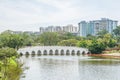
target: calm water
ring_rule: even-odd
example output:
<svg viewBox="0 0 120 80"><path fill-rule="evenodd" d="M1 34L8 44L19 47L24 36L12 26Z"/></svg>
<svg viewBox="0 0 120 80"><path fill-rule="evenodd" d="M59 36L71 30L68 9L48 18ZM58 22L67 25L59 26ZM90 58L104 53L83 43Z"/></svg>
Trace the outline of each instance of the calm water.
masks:
<svg viewBox="0 0 120 80"><path fill-rule="evenodd" d="M20 80L120 80L120 60L111 59L107 59L93 58L85 56L44 56L36 57L38 56L32 57L28 56L30 57L22 57L21 60L25 62L24 68L28 68L24 71L24 74L22 75Z"/></svg>

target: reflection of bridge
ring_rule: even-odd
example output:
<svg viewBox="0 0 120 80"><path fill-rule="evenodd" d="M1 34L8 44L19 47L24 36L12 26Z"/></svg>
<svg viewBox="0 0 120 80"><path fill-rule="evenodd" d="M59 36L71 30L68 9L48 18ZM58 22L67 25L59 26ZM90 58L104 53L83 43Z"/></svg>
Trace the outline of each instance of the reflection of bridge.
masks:
<svg viewBox="0 0 120 80"><path fill-rule="evenodd" d="M38 55L76 55L85 54L89 53L88 49L84 48L74 47L69 46L71 47L65 46L37 46L33 47L30 47L22 48L18 50L18 53L22 55L29 55L29 54L33 55L37 54Z"/></svg>

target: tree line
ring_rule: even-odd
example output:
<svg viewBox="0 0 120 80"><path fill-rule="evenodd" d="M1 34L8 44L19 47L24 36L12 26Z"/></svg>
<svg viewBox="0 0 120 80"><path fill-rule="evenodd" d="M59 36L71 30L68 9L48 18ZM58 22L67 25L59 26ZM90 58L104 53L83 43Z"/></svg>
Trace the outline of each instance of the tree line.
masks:
<svg viewBox="0 0 120 80"><path fill-rule="evenodd" d="M0 34L0 48L4 47L8 47L13 48L17 50L21 47L28 46L36 46L40 45L49 46L55 45L62 46L75 46L87 48L93 53L100 53L107 48L112 48L118 45L119 45L120 41L120 26L117 27L117 28L113 30L113 34L109 34L106 30L103 30L97 33L97 35L95 36L88 34L87 37L83 37L77 36L71 33L61 32L46 32L39 35L31 34L24 33L24 32L19 34L15 34L10 31L4 31L4 32Z"/></svg>

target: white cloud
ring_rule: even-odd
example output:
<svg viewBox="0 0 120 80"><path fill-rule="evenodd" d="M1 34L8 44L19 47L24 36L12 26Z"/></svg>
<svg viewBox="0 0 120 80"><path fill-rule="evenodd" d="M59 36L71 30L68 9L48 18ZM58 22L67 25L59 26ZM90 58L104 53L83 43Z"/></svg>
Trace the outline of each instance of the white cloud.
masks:
<svg viewBox="0 0 120 80"><path fill-rule="evenodd" d="M66 24L66 25L69 23L73 24L73 23L77 25L78 22L82 20L86 20L99 19L102 17L107 17L113 19L119 20L120 16L119 18L120 11L118 10L120 9L119 5L118 5L120 1L118 0L102 0L98 2L99 1L93 0L1 0L0 3L0 28L4 30L7 29L21 30L24 29L28 30L28 27L10 27L10 25L16 25L33 24L40 24L41 26L45 24L48 25L59 25ZM30 30L36 30L36 29L31 27ZM2 27L4 26L9 26L7 27ZM38 29L38 26L37 27Z"/></svg>

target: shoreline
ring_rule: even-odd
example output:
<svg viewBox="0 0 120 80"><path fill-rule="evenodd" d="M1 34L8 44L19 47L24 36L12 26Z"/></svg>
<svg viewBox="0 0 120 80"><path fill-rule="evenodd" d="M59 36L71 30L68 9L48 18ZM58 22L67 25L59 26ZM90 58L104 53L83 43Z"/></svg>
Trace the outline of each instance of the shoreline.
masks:
<svg viewBox="0 0 120 80"><path fill-rule="evenodd" d="M107 58L115 58L116 60L116 58L119 59L120 59L120 53L111 53L109 54L89 54L88 56L98 57Z"/></svg>

